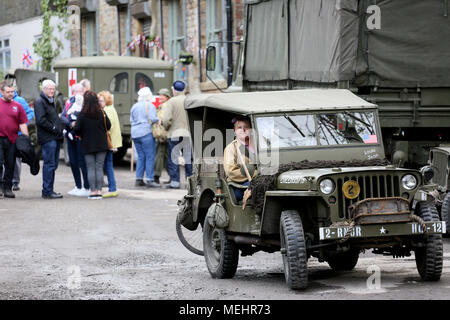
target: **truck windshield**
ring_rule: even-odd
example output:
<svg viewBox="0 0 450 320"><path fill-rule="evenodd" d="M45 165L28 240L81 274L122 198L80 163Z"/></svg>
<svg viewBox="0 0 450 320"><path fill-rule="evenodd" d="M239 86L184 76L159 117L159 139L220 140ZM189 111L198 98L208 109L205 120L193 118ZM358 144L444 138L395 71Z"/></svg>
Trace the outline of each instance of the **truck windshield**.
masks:
<svg viewBox="0 0 450 320"><path fill-rule="evenodd" d="M339 112L337 113L329 113L305 115L286 114L277 116L266 116L256 117L258 137L260 148L265 149L273 147L276 148L286 148L312 146L345 145L348 144L378 144L376 124L376 120L374 112Z"/></svg>

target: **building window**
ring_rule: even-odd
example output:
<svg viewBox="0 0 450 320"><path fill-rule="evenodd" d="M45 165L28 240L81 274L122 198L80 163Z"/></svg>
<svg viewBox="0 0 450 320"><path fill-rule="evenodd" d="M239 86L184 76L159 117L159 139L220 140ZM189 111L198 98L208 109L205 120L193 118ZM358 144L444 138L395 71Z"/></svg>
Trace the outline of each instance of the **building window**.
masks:
<svg viewBox="0 0 450 320"><path fill-rule="evenodd" d="M181 51L184 47L184 20L182 12L182 0L170 0L168 3L168 12L169 38L169 55L171 59L177 60ZM186 77L182 72L182 66L179 63L174 69L174 79L185 79Z"/></svg>
<svg viewBox="0 0 450 320"><path fill-rule="evenodd" d="M150 17L149 18L143 19L139 19L139 21L142 27L142 31L143 39L145 39L144 43L141 43L140 48L140 55L141 57L152 58L156 58L156 54L154 57L154 50L149 50L149 49L146 44L148 38L149 39L150 38L151 26L152 21Z"/></svg>
<svg viewBox="0 0 450 320"><path fill-rule="evenodd" d="M207 43L214 41L224 41L225 39L224 15L223 4L223 0L206 0L206 39ZM219 43L212 44L216 47L216 67L215 71L209 73L210 77L214 79L224 79L224 70L225 60L224 58L226 45Z"/></svg>
<svg viewBox="0 0 450 320"><path fill-rule="evenodd" d="M5 39L0 39L0 73L2 73L2 79L4 74L8 72L11 67L11 59L10 40L7 38L3 38Z"/></svg>
<svg viewBox="0 0 450 320"><path fill-rule="evenodd" d="M135 81L136 85L135 90L137 92L141 89L145 87L149 87L151 89L152 93L154 89L153 84L150 78L146 75L142 73L136 73Z"/></svg>
<svg viewBox="0 0 450 320"><path fill-rule="evenodd" d="M113 93L127 93L128 91L128 73L124 72L123 72L114 76L110 83L109 90Z"/></svg>
<svg viewBox="0 0 450 320"><path fill-rule="evenodd" d="M87 56L92 56L97 55L97 50L96 29L96 18L95 13L89 13L91 14L87 14L83 17L85 22L85 47L86 51L85 51Z"/></svg>

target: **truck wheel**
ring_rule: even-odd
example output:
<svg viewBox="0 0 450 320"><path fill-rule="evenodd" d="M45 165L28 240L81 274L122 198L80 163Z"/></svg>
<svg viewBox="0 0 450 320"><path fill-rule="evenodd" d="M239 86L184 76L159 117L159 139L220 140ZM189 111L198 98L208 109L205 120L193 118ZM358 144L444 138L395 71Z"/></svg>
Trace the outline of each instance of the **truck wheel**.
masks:
<svg viewBox="0 0 450 320"><path fill-rule="evenodd" d="M442 271L443 261L443 245L442 234L429 234L427 239L424 239L424 247L416 248L415 251L415 258L418 271L422 279L426 281L436 281L440 279ZM439 217L436 209L433 204L419 203L416 209L416 215L420 216L425 222L439 221Z"/></svg>
<svg viewBox="0 0 450 320"><path fill-rule="evenodd" d="M327 262L332 269L336 271L348 271L353 270L357 263L359 258L359 250L353 248L343 253L334 253L330 255Z"/></svg>
<svg viewBox="0 0 450 320"><path fill-rule="evenodd" d="M227 239L225 230L209 226L208 219L205 218L203 230L203 252L208 270L213 278L218 278L222 279L227 278L231 278L234 276L237 269L239 257L239 250L234 242Z"/></svg>
<svg viewBox="0 0 450 320"><path fill-rule="evenodd" d="M442 221L445 221L446 225L446 231L447 235L450 235L450 192L445 195L442 205L441 212L441 217Z"/></svg>
<svg viewBox="0 0 450 320"><path fill-rule="evenodd" d="M307 287L308 282L307 259L306 245L304 235L303 227L301 219L297 211L293 210L287 210L282 212L280 220L280 230L281 250L284 268L284 271L286 282L289 288L294 289L303 289Z"/></svg>

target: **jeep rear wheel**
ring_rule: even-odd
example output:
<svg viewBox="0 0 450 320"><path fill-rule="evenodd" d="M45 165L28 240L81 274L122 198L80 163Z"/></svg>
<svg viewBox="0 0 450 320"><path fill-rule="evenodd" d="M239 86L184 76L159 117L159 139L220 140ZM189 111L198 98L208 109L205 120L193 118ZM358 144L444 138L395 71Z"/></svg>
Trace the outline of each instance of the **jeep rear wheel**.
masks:
<svg viewBox="0 0 450 320"><path fill-rule="evenodd" d="M441 212L441 220L444 221L445 221L446 225L446 230L445 230L448 235L450 235L450 192L445 195L442 205Z"/></svg>
<svg viewBox="0 0 450 320"><path fill-rule="evenodd" d="M239 250L234 242L228 239L227 238L225 230L210 226L207 219L205 218L203 232L203 252L208 270L213 278L231 278L234 276L237 269L239 257Z"/></svg>
<svg viewBox="0 0 450 320"><path fill-rule="evenodd" d="M348 271L353 270L357 263L359 258L359 250L357 249L352 249L354 248L342 253L336 253L330 254L330 255L327 262L332 269L336 271Z"/></svg>
<svg viewBox="0 0 450 320"><path fill-rule="evenodd" d="M284 268L284 272L287 285L292 289L302 289L306 288L308 283L307 258L306 246L303 227L301 219L297 211L293 210L282 211L280 222L280 230L281 250Z"/></svg>
<svg viewBox="0 0 450 320"><path fill-rule="evenodd" d="M424 241L424 246L415 249L415 256L417 268L422 279L426 281L436 281L440 279L442 271L443 261L443 247L442 234L428 234L428 237ZM432 204L419 203L416 209L416 215L420 216L425 222L439 221L439 217L435 206Z"/></svg>

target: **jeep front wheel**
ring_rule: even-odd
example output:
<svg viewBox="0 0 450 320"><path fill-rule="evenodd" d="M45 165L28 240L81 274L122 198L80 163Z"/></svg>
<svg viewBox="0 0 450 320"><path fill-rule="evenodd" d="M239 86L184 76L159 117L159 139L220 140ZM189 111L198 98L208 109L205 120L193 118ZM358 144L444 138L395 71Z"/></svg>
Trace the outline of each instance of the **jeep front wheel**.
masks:
<svg viewBox="0 0 450 320"><path fill-rule="evenodd" d="M234 276L237 269L239 257L239 250L234 242L228 239L227 238L225 230L210 226L207 219L204 220L203 237L203 252L208 270L213 278L231 278Z"/></svg>
<svg viewBox="0 0 450 320"><path fill-rule="evenodd" d="M284 268L284 271L286 282L289 288L294 289L302 289L306 288L308 283L307 260L306 244L305 240L303 227L301 219L297 211L293 210L282 211L280 222L280 234L281 250Z"/></svg>
<svg viewBox="0 0 450 320"><path fill-rule="evenodd" d="M443 261L443 245L442 234L428 234L428 237L424 239L424 246L415 249L415 256L417 269L422 279L426 281L436 281L440 279L442 271ZM439 217L435 206L432 204L419 203L416 209L416 215L420 216L425 222L439 221Z"/></svg>

